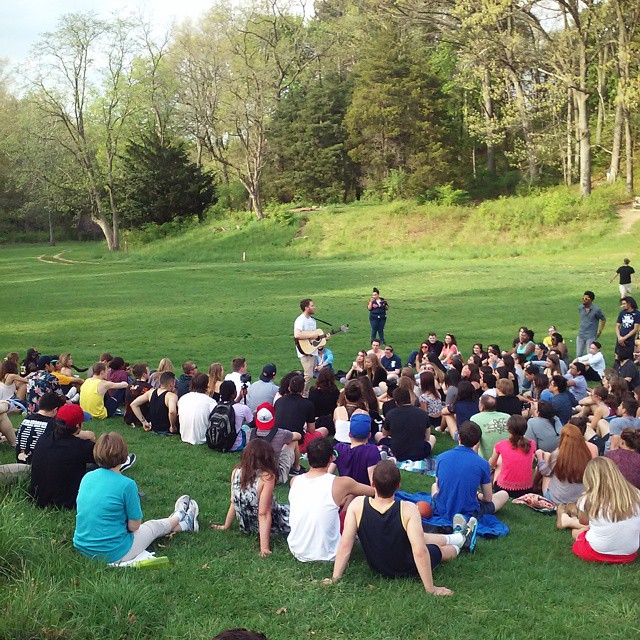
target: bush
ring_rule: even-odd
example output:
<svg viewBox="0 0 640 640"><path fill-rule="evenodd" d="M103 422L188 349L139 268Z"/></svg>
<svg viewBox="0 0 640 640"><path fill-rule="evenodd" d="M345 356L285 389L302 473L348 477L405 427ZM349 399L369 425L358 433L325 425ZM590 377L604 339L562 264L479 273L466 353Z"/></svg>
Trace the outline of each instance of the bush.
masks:
<svg viewBox="0 0 640 640"><path fill-rule="evenodd" d="M428 202L432 202L436 204L447 206L453 206L466 204L469 200L469 193L461 189L455 189L451 183L440 186L435 186L424 191L418 198L418 202L421 204Z"/></svg>

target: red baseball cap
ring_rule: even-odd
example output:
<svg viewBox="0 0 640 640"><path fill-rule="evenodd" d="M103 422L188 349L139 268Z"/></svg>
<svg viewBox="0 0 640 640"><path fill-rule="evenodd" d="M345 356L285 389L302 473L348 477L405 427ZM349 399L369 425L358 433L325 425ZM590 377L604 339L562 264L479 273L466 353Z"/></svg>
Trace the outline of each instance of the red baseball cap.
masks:
<svg viewBox="0 0 640 640"><path fill-rule="evenodd" d="M255 420L256 428L263 431L272 429L275 422L275 411L273 406L270 403L266 402L258 406L256 413Z"/></svg>
<svg viewBox="0 0 640 640"><path fill-rule="evenodd" d="M78 426L86 420L86 417L84 412L78 404L66 404L58 410L57 417L63 421L67 426L71 427Z"/></svg>

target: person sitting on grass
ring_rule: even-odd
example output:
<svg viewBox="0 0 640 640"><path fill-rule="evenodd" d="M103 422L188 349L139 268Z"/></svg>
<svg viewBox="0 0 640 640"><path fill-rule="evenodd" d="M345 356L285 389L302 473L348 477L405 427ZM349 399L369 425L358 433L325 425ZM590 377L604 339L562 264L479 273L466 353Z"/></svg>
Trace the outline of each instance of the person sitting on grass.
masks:
<svg viewBox="0 0 640 640"><path fill-rule="evenodd" d="M110 397L117 401L118 406L124 404L125 400L126 390L130 381L127 369L129 365L120 357L114 357L108 365L107 374L107 380L114 383L127 382L127 387L123 387L113 388L108 391Z"/></svg>
<svg viewBox="0 0 640 640"><path fill-rule="evenodd" d="M618 417L612 418L608 424L609 433L609 437L606 441L605 446L605 451L618 448L620 441L620 435L625 428L640 429L640 419L636 418L639 406L635 399L631 396L622 400L616 412Z"/></svg>
<svg viewBox="0 0 640 640"><path fill-rule="evenodd" d="M458 556L467 539L473 537L477 523L475 517L468 522L461 516L456 516L456 525L460 529L449 535L423 533L421 518L416 505L407 501L396 501L393 496L400 485L400 472L394 463L388 460L379 462L374 468L373 479L374 497L357 497L350 504L346 514L344 530L339 546L331 579L326 579L325 584L342 579L357 535L369 566L376 572L388 577L420 577L426 591L432 595L443 596L454 594L449 588L434 586L432 572L442 562L454 559Z"/></svg>
<svg viewBox="0 0 640 640"><path fill-rule="evenodd" d="M81 481L87 470L87 465L94 463L93 450L96 436L91 432L81 430L85 417L84 413L78 405L66 404L58 410L53 429L46 430L39 439L31 457L31 479L29 493L40 508L51 507L70 509L76 509L76 499Z"/></svg>
<svg viewBox="0 0 640 640"><path fill-rule="evenodd" d="M386 414L383 430L376 435L377 444L389 447L398 461L412 460L417 461L429 458L436 441L435 436L431 435L429 418L427 413L418 407L412 406L410 393L407 389L399 387L393 391L393 397L398 406Z"/></svg>
<svg viewBox="0 0 640 640"><path fill-rule="evenodd" d="M52 430L55 423L55 419L60 408L65 405L65 401L60 395L50 392L45 394L40 399L38 412L28 414L22 421L17 430L17 434L13 431L13 427L10 424L16 450L16 459L17 463L26 464L30 464L33 451L40 437L47 431Z"/></svg>
<svg viewBox="0 0 640 640"><path fill-rule="evenodd" d="M190 390L192 379L198 372L197 365L191 361L183 362L182 369L183 372L176 381L175 391L179 398L188 393Z"/></svg>
<svg viewBox="0 0 640 640"><path fill-rule="evenodd" d="M535 442L526 438L525 434L527 430L527 420L521 415L511 415L507 422L507 428L510 436L508 440L502 440L497 443L489 460L489 464L494 470L494 491L506 490L510 498L517 498L532 491L533 485L533 459L536 451Z"/></svg>
<svg viewBox="0 0 640 640"><path fill-rule="evenodd" d="M277 477L277 483L284 483L288 481L291 470L295 471L294 476L300 472L300 459L299 442L302 435L275 426L275 409L270 403L266 402L258 406L255 416L254 425L249 434L249 441L261 439L270 444L276 457L278 470Z"/></svg>
<svg viewBox="0 0 640 640"><path fill-rule="evenodd" d="M305 384L305 378L297 372L290 379L288 385L288 393L279 398L275 403L275 423L278 428L284 429L300 434L301 438L299 446L301 453L305 452L308 445L313 439L325 436L329 433L325 427L316 429L315 420L315 409L313 404L309 399L302 396Z"/></svg>
<svg viewBox="0 0 640 640"><path fill-rule="evenodd" d="M508 378L502 378L497 381L496 385L497 395L495 399L495 411L511 415L521 415L523 410L522 402L514 392L514 385L512 380Z"/></svg>
<svg viewBox="0 0 640 640"><path fill-rule="evenodd" d="M54 367L52 363L53 358L47 355L38 357L37 364L37 371L29 375L27 379L27 388L26 395L27 409L28 413L34 413L38 411L40 398L46 393L54 392L64 399L64 394L57 378L53 375Z"/></svg>
<svg viewBox="0 0 640 640"><path fill-rule="evenodd" d="M153 431L159 435L178 434L178 414L177 407L178 397L174 391L176 378L173 372L166 371L160 375L158 389L152 389L141 395L132 402L131 407L134 414L141 423L145 431ZM142 409L148 403L148 420L144 415Z"/></svg>
<svg viewBox="0 0 640 640"><path fill-rule="evenodd" d="M600 350L601 350L601 343L597 341L593 341L589 347L588 353L575 359L574 362L580 362L585 365L585 380L600 383L606 366L604 357Z"/></svg>
<svg viewBox="0 0 640 640"><path fill-rule="evenodd" d="M552 403L541 401L537 403L534 417L529 418L527 422L527 430L525 434L526 438L535 441L534 450L542 449L542 451L551 453L557 449L559 443L562 424L556 415Z"/></svg>
<svg viewBox="0 0 640 640"><path fill-rule="evenodd" d="M132 373L135 379L130 383L125 395L125 409L124 422L133 428L142 426L142 424L134 414L131 405L134 400L153 388L149 379L150 375L149 366L145 363L137 363L132 368ZM143 405L142 412L145 418L149 420L148 409L148 405Z"/></svg>
<svg viewBox="0 0 640 640"><path fill-rule="evenodd" d="M564 376L567 380L567 386L570 392L578 402L588 395L588 384L585 376L586 368L584 364L580 362L572 362L569 366L568 373Z"/></svg>
<svg viewBox="0 0 640 640"><path fill-rule="evenodd" d="M479 519L485 514L493 514L500 510L508 500L509 494L503 490L493 493L490 467L488 462L478 455L474 449L481 442L482 430L475 422L465 421L458 430L459 446L440 454L436 464L436 479L431 489L435 514L453 522L454 515L460 513L466 518L475 517Z"/></svg>
<svg viewBox="0 0 640 640"><path fill-rule="evenodd" d="M260 546L259 557L271 556L270 541L271 535L288 534L290 530L289 523L289 506L278 504L274 498L274 489L278 474L278 465L273 447L265 439L259 438L250 441L242 453L240 461L234 468L231 474L231 495L229 508L223 525L213 524L214 529L229 530L236 518L241 532L247 534L258 534Z"/></svg>
<svg viewBox="0 0 640 640"><path fill-rule="evenodd" d="M376 446L368 443L371 433L371 417L365 413L354 413L351 418L349 425L349 444L339 442L334 445L337 456L334 461L329 467L329 473L333 474L337 468L340 477L347 476L362 484L371 484L374 466L381 460L380 452Z"/></svg>
<svg viewBox="0 0 640 640"><path fill-rule="evenodd" d="M291 488L289 494L291 531L288 537L288 545L294 557L303 562L323 561L334 562L340 538L340 521L339 512L353 496L364 495L373 497L374 492L371 486L358 483L350 477L337 477L328 473L328 468L333 460L333 446L327 438L323 437L312 440L308 445L307 452L310 468L308 472L291 480Z"/></svg>
<svg viewBox="0 0 640 640"><path fill-rule="evenodd" d="M592 459L587 465L584 474L584 492L580 497L576 505L559 505L557 511L557 528L570 528L574 541L572 549L573 553L585 561L621 564L633 562L636 558L640 542L640 492L627 481L613 462L605 457Z"/></svg>
<svg viewBox="0 0 640 640"><path fill-rule="evenodd" d="M626 428L619 434L619 440L612 442L611 450L604 455L616 464L623 475L633 486L640 489L640 431L633 428Z"/></svg>
<svg viewBox="0 0 640 640"><path fill-rule="evenodd" d="M572 424L566 424L562 429L558 449L552 453L547 453L540 450L536 451L537 468L543 477L542 489L544 497L556 504L575 502L584 490L583 481L584 470L592 457L580 429Z"/></svg>
<svg viewBox="0 0 640 640"><path fill-rule="evenodd" d="M120 389L125 390L128 386L128 381L116 382L107 381L107 368L105 364L100 362L93 365L93 376L85 381L80 390L80 407L94 418L99 419L105 419L114 415L124 415L124 411L118 410L118 401L109 395L108 391L115 389Z"/></svg>
<svg viewBox="0 0 640 640"><path fill-rule="evenodd" d="M19 369L17 363L12 360L6 360L0 363L0 401L5 401L15 399L19 401L22 406L25 402L27 385L27 378L19 375Z"/></svg>
<svg viewBox="0 0 640 640"><path fill-rule="evenodd" d="M132 561L146 549L156 538L183 531L198 531L198 504L187 495L180 496L176 502L173 513L167 518L143 522L138 488L135 481L121 474L121 467L128 457L127 446L121 435L114 431L100 436L93 450L94 460L100 468L85 475L80 484L77 499L77 513L73 544L83 554L91 558L113 563Z"/></svg>
<svg viewBox="0 0 640 640"><path fill-rule="evenodd" d="M475 390L471 382L461 380L458 385L457 395L454 403L449 405L442 410L442 415L444 419L444 428L451 436L454 441L457 441L457 432L460 425L478 413L479 407L478 401L475 397Z"/></svg>
<svg viewBox="0 0 640 640"><path fill-rule="evenodd" d="M180 427L180 434L182 441L193 445L206 444L206 432L209 425L209 417L212 410L216 407L217 403L214 399L207 395L208 378L206 374L196 372L191 379L190 391L180 397L178 401L178 415Z"/></svg>
<svg viewBox="0 0 640 640"><path fill-rule="evenodd" d="M497 411L496 406L497 399L491 396L483 395L479 401L479 412L469 419L481 428L481 438L478 452L487 461L492 453L496 443L508 437L508 431L506 425L509 418L509 414Z"/></svg>
<svg viewBox="0 0 640 640"><path fill-rule="evenodd" d="M253 414L250 408L246 404L236 401L237 393L237 387L234 379L224 380L220 387L220 404L226 403L232 405L233 413L235 417L235 427L237 436L229 452L237 452L243 450L247 442L247 435L248 429L246 432L244 425L250 425L253 420Z"/></svg>

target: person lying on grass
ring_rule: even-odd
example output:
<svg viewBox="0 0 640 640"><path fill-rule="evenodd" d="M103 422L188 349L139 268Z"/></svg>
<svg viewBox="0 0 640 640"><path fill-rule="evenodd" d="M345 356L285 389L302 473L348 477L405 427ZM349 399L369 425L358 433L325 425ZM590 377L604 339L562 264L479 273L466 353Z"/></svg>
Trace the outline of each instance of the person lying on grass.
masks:
<svg viewBox="0 0 640 640"><path fill-rule="evenodd" d="M271 534L288 534L290 530L289 523L289 505L281 505L274 500L273 494L278 472L278 464L274 450L270 443L263 439L257 438L249 442L243 451L240 462L235 466L231 474L231 496L229 508L223 525L213 524L212 529L229 530L236 518L242 532L248 534L259 534L260 546L259 557L271 556L270 539Z"/></svg>
<svg viewBox="0 0 640 640"><path fill-rule="evenodd" d="M373 470L374 497L357 497L349 505L331 579L326 579L325 583L335 582L343 577L357 535L369 566L375 571L388 577L420 577L427 593L440 596L452 595L452 591L445 587L434 586L432 572L441 562L456 559L466 541L473 536L478 521L473 517L468 522L458 513L454 520L454 533L449 535L423 533L421 519L417 506L409 501L396 501L393 496L400 485L400 472L395 463L387 460L378 463Z"/></svg>
<svg viewBox="0 0 640 640"><path fill-rule="evenodd" d="M584 474L584 491L576 504L558 505L557 514L557 526L562 529L569 528L575 541L572 548L573 553L584 560L592 562L623 563L633 562L636 558L640 542L640 492L626 480L614 462L604 457L593 458L587 465Z"/></svg>
<svg viewBox="0 0 640 640"><path fill-rule="evenodd" d="M121 468L128 458L127 446L121 435L116 432L101 435L93 450L94 459L100 468L85 475L80 484L77 499L77 513L73 544L83 555L111 563L132 561L155 540L172 532L198 531L198 504L187 495L180 496L175 504L174 511L168 518L143 522L139 494L135 481L122 475Z"/></svg>

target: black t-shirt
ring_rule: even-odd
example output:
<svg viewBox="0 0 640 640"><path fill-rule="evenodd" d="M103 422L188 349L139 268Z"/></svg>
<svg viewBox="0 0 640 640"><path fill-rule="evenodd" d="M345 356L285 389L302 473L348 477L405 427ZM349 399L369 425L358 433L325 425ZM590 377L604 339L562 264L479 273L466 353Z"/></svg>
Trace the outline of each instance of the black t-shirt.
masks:
<svg viewBox="0 0 640 640"><path fill-rule="evenodd" d="M51 430L55 422L55 418L42 415L38 413L32 413L27 415L20 425L16 435L16 462L30 464L33 451L40 437L47 431Z"/></svg>
<svg viewBox="0 0 640 640"><path fill-rule="evenodd" d="M314 407L315 417L318 417L332 415L336 407L340 392L337 388L334 390L325 391L312 387L309 392L309 400L313 403Z"/></svg>
<svg viewBox="0 0 640 640"><path fill-rule="evenodd" d="M424 458L424 444L427 429L430 425L428 415L424 410L410 405L402 405L390 411L386 416L385 427L390 434L392 441L391 447L397 460L420 460Z"/></svg>
<svg viewBox="0 0 640 640"><path fill-rule="evenodd" d="M495 411L505 413L509 415L520 415L522 412L522 402L514 395L509 396L496 396L496 406Z"/></svg>
<svg viewBox="0 0 640 640"><path fill-rule="evenodd" d="M614 370L623 378L631 378L630 382L628 382L630 390L632 390L640 383L640 374L637 367L631 359L625 361L622 366L617 362L613 365Z"/></svg>
<svg viewBox="0 0 640 640"><path fill-rule="evenodd" d="M439 357L444 345L443 341L437 340L433 343L427 341L428 347L428 353L431 353Z"/></svg>
<svg viewBox="0 0 640 640"><path fill-rule="evenodd" d="M29 492L41 508L49 506L70 509L75 509L77 495L80 483L86 472L86 465L94 462L93 454L94 442L87 440L82 440L74 436L61 436L55 430L51 429L42 436L33 452L31 463L31 481Z"/></svg>
<svg viewBox="0 0 640 640"><path fill-rule="evenodd" d="M617 320L617 324L620 324L620 334L626 336L633 328L636 324L640 324L640 311L636 310L624 311L624 310L619 313ZM630 335L624 342L626 346L634 346L635 335ZM616 345L616 350L618 349L618 345Z"/></svg>
<svg viewBox="0 0 640 640"><path fill-rule="evenodd" d="M278 399L274 407L276 412L275 419L275 426L297 433L304 434L304 424L315 422L315 411L313 403L308 399L303 397L299 394L290 393Z"/></svg>
<svg viewBox="0 0 640 640"><path fill-rule="evenodd" d="M373 378L371 382L373 387L378 387L381 382L387 382L387 370L380 366L376 368L374 373Z"/></svg>
<svg viewBox="0 0 640 640"><path fill-rule="evenodd" d="M398 406L396 402L393 398L391 398L383 403L382 408L382 415L386 417L389 412L394 409Z"/></svg>
<svg viewBox="0 0 640 640"><path fill-rule="evenodd" d="M148 381L136 380L130 384L126 391L125 398L125 402L126 406L124 419L125 423L131 425L142 426L140 422L136 417L131 408L131 404L135 399L152 389L152 384ZM149 404L145 403L141 408L143 415L148 422L149 419Z"/></svg>
<svg viewBox="0 0 640 640"><path fill-rule="evenodd" d="M619 274L619 284L627 284L631 283L631 274L635 273L633 267L624 265L618 268L616 272Z"/></svg>

